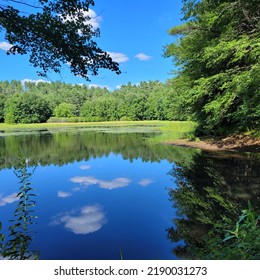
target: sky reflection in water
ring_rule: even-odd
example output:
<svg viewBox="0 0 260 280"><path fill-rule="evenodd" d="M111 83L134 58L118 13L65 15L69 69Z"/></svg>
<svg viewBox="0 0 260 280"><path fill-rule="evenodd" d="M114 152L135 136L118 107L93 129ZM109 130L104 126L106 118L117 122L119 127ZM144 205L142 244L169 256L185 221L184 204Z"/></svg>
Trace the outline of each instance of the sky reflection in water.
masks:
<svg viewBox="0 0 260 280"><path fill-rule="evenodd" d="M0 138L0 220L3 225L3 232L6 234L18 202L16 196L20 185L13 171L16 161L16 156L21 150L25 158L33 162L30 167L37 166L31 180L37 202L33 213L38 216L34 227L32 249L39 250L41 259L120 259L122 251L123 259L165 259L190 258L192 253L197 258L196 251L202 244L202 238L218 221L227 220L234 224L241 210L246 208L248 199L259 210L260 190L259 157L235 154L201 152L197 150L166 145L149 145L146 141L148 135L143 133L110 133L82 131L73 132L15 135ZM207 249L207 243L202 245Z"/></svg>
<svg viewBox="0 0 260 280"><path fill-rule="evenodd" d="M40 259L120 259L121 250L125 259L173 259L171 243L167 238L166 228L170 226L173 210L169 201L166 188L172 185L170 177L166 174L171 168L172 164L165 160L158 162L144 162L140 159L128 160L119 155L111 153L109 155L57 166L53 165L37 167L32 179L33 186L37 196L37 204L34 210L38 216L32 247L40 251ZM7 225L12 216L17 201L15 190L17 186L17 182L8 183L7 178L12 175L13 170L2 170L0 174L2 182L1 186L0 207L0 212L3 225Z"/></svg>

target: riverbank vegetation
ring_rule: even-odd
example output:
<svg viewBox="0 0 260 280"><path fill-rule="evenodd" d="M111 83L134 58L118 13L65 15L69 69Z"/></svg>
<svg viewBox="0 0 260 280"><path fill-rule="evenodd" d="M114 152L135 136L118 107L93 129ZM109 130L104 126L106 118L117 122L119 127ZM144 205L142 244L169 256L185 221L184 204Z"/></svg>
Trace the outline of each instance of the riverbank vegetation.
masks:
<svg viewBox="0 0 260 280"><path fill-rule="evenodd" d="M182 9L184 23L169 30L170 34L176 37L174 43L168 45L165 50L165 56L173 58L174 63L178 68L177 75L172 82L175 91L179 93L183 105L189 113L190 117L199 123L198 130L199 134L224 135L231 132L238 132L260 128L260 90L259 86L260 66L260 54L259 50L260 40L260 25L259 4L258 0L247 1L243 0L239 1L227 0L223 1L195 0L184 0Z"/></svg>
<svg viewBox="0 0 260 280"><path fill-rule="evenodd" d="M25 124L21 123L17 124L12 124L0 123L0 135L2 134L6 136L11 135L26 134L31 133L33 134L46 131L46 132L51 133L59 131L72 132L76 130L80 131L85 130L89 130L93 132L97 131L115 133L126 133L130 132L151 133L155 133L154 137L149 138L149 144L164 143L168 141L173 141L179 139L195 139L195 134L196 123L189 121L111 121L107 122L81 122L73 123L69 122L51 123Z"/></svg>

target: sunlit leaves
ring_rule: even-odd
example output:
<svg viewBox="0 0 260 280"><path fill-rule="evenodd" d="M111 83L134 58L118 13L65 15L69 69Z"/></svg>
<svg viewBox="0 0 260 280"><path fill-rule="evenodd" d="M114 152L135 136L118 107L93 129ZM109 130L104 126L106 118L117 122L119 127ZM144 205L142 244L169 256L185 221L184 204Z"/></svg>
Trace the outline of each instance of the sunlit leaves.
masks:
<svg viewBox="0 0 260 280"><path fill-rule="evenodd" d="M49 105L47 101L40 96L35 94L23 93L25 94L16 94L8 98L8 99L5 105L5 123L37 123L46 122L49 117L50 117L52 113Z"/></svg>
<svg viewBox="0 0 260 280"><path fill-rule="evenodd" d="M89 81L89 75L97 75L100 68L103 68L115 71L118 75L120 72L118 63L114 62L108 54L98 47L97 43L92 39L99 36L99 29L93 28L88 14L90 5L94 5L94 1L66 0L51 1L48 0L44 1L40 1L42 9L36 9L35 13L28 14L20 13L20 11L10 6L1 6L0 13L0 25L5 29L5 38L14 46L8 51L8 55L17 53L22 54L30 54L30 63L39 69L38 74L44 77L48 71L60 72L62 65L67 64L73 74L78 75Z"/></svg>
<svg viewBox="0 0 260 280"><path fill-rule="evenodd" d="M173 57L174 61L179 68L179 76L189 82L183 84L183 89L181 93L191 111L192 116L199 122L200 133L222 133L234 130L244 130L258 127L260 120L259 106L260 100L260 94L259 83L255 77L259 74L260 50L260 33L259 22L260 16L257 1L213 1L207 0L199 1L185 0L183 9L184 13L184 18L188 20L184 25L178 26L170 30L171 35L182 34L177 41L166 48L166 55Z"/></svg>

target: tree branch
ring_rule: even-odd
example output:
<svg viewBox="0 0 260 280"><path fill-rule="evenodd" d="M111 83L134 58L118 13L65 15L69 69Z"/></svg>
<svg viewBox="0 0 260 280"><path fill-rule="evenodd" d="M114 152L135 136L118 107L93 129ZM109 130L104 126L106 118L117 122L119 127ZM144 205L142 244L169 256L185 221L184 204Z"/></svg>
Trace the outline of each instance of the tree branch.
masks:
<svg viewBox="0 0 260 280"><path fill-rule="evenodd" d="M17 0L7 0L7 2L10 1L8 2L12 2L23 5L37 9L42 9L42 7L41 6L37 6L30 4L28 4L28 3Z"/></svg>

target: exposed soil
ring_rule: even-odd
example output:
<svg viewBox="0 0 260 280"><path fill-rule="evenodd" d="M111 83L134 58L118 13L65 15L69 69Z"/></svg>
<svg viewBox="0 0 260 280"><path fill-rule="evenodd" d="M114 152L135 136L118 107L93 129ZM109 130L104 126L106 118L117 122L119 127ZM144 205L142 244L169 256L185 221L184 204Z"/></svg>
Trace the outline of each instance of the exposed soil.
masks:
<svg viewBox="0 0 260 280"><path fill-rule="evenodd" d="M198 141L193 141L181 139L182 140L171 141L167 142L167 144L179 146L192 147L198 148L203 150L216 151L222 151L226 150L226 151L249 152L253 152L260 153L260 138L253 138L249 136L245 135L235 135L219 139L209 139L209 138Z"/></svg>

